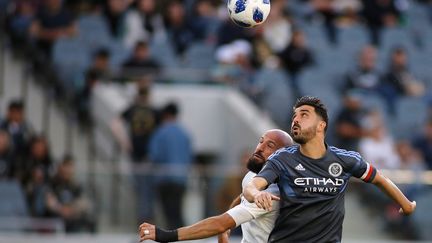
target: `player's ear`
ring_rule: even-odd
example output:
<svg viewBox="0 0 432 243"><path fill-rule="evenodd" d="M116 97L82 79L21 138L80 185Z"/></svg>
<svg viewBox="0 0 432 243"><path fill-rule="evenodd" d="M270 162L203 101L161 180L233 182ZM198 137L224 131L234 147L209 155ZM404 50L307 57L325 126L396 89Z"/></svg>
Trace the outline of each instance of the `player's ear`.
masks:
<svg viewBox="0 0 432 243"><path fill-rule="evenodd" d="M320 132L324 132L327 125L326 122L321 120L318 124L318 129Z"/></svg>

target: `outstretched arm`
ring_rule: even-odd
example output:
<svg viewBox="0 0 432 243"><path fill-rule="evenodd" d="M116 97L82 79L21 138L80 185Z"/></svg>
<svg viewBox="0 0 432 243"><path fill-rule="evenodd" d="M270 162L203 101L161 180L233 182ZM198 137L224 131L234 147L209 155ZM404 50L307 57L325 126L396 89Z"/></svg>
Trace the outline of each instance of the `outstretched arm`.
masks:
<svg viewBox="0 0 432 243"><path fill-rule="evenodd" d="M228 230L218 235L218 243L227 243L229 242L230 230L229 228ZM229 209L230 209L240 204L241 202L241 195L239 195L233 200L229 207Z"/></svg>
<svg viewBox="0 0 432 243"><path fill-rule="evenodd" d="M413 202L409 201L396 185L388 178L383 175L378 171L375 177L372 182L374 184L378 187L397 203L401 206L401 209L398 211L406 215L413 213L416 207L416 203L414 200Z"/></svg>
<svg viewBox="0 0 432 243"><path fill-rule="evenodd" d="M272 209L272 200L280 200L280 198L268 192L262 191L263 190L268 186L268 182L264 178L260 177L254 177L252 181L244 188L243 193L244 197L251 203L255 202L255 203L258 207L266 210L269 211Z"/></svg>
<svg viewBox="0 0 432 243"><path fill-rule="evenodd" d="M156 229L156 226L151 224L145 223L141 224L139 228L140 241L149 240L154 240L159 242L174 241L179 241L201 239L210 237L224 232L227 230L236 226L234 219L226 213L218 216L211 217L198 222L190 226L183 227L172 231L168 231ZM168 240L164 237L174 237L173 234L177 234L177 239L172 239Z"/></svg>

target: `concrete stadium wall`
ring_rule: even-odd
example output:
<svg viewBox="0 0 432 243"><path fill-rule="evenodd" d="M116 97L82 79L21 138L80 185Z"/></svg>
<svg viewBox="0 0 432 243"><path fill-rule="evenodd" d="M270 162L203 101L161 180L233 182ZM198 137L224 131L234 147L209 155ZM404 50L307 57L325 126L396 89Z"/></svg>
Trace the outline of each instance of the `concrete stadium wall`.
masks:
<svg viewBox="0 0 432 243"><path fill-rule="evenodd" d="M163 106L166 102L175 101L179 103L181 111L180 119L182 123L192 136L195 153L216 154L221 162L227 162L237 161L242 151L247 148L254 148L259 137L266 129L277 127L266 115L261 113L247 98L237 91L228 87L195 85L165 85L157 84L152 91L152 103L157 107ZM103 84L96 88L93 104L93 109L98 127L97 147L108 153L112 151L113 141L107 142L108 132L107 128L112 120L132 102L136 92L133 84L125 86Z"/></svg>

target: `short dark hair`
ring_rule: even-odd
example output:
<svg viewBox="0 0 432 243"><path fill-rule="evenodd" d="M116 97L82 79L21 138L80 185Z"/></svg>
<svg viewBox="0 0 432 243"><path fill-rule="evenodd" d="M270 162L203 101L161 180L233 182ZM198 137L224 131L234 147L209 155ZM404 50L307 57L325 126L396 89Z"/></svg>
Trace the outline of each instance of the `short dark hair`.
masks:
<svg viewBox="0 0 432 243"><path fill-rule="evenodd" d="M300 98L299 98L293 108L293 110L294 110L299 107L304 105L308 105L314 107L315 111L323 120L326 124L325 131L326 133L328 126L328 115L326 106L325 106L319 98L311 96L304 96Z"/></svg>
<svg viewBox="0 0 432 243"><path fill-rule="evenodd" d="M103 47L99 49L94 52L94 58L106 58L104 59L110 58L110 52L108 48Z"/></svg>
<svg viewBox="0 0 432 243"><path fill-rule="evenodd" d="M18 110L23 110L24 106L24 104L23 100L19 99L13 99L15 100L11 100L8 105L8 109L11 110L13 109Z"/></svg>
<svg viewBox="0 0 432 243"><path fill-rule="evenodd" d="M140 40L142 41L138 41L135 45L135 49L142 48L146 48L147 50L148 46L148 43L146 41Z"/></svg>
<svg viewBox="0 0 432 243"><path fill-rule="evenodd" d="M177 116L179 112L179 110L178 105L174 102L168 102L170 103L166 104L162 110L162 112L164 115L166 114L174 116Z"/></svg>

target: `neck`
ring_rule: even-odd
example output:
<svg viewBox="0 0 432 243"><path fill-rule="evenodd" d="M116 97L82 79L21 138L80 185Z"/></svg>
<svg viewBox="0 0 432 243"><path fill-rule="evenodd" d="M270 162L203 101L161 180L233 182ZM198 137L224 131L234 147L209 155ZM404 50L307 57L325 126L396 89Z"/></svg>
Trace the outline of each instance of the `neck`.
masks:
<svg viewBox="0 0 432 243"><path fill-rule="evenodd" d="M326 153L326 147L323 139L317 137L309 141L306 144L302 144L300 147L300 152L307 157L314 159L318 159L324 157L324 156Z"/></svg>

